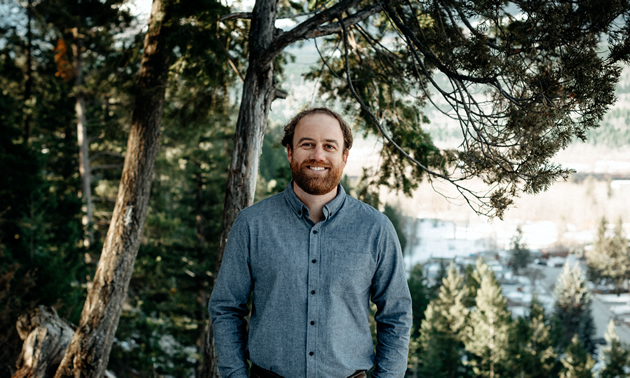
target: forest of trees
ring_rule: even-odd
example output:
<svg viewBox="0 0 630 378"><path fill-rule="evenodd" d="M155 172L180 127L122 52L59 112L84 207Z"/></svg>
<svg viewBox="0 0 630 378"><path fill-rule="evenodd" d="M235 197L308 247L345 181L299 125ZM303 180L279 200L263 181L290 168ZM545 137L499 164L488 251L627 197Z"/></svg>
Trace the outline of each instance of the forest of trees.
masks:
<svg viewBox="0 0 630 378"><path fill-rule="evenodd" d="M599 377L627 377L630 371L630 347L621 343L611 319L606 335L607 345L601 349L601 355L596 354L593 318L591 311L591 297L583 273L578 265L566 265L555 286L555 301L553 311L547 312L542 304L534 297L525 316L512 317L507 308L507 303L492 270L479 258L476 267L469 266L462 273L451 264L441 282L432 287L422 287L418 283L422 278L422 269L413 269L409 283L412 291L425 293L422 298L413 297L414 302L426 308L422 315L414 318L414 331L410 354L408 376L420 377L595 377L594 367L596 359L601 357L603 364L598 367Z"/></svg>
<svg viewBox="0 0 630 378"><path fill-rule="evenodd" d="M118 377L175 376L217 377L215 351L206 306L232 222L241 209L284 188L290 177L276 129L266 127L271 104L281 102L289 89L283 87L283 65L292 58L284 49L315 37L323 59L305 77L319 81L318 104L334 106L352 121L357 135L375 135L384 140L379 170L366 173L355 191L359 197L395 217L395 211L378 203L379 186L410 195L422 180L439 180L451 184L478 214L501 217L516 195L543 191L559 179L566 179L571 171L552 163L551 158L576 138L584 139L615 101L614 90L623 64L628 62L630 6L627 1L512 1L397 2L348 0L299 2L258 0L251 12L237 12L241 5L208 0L189 2L154 0L148 25L131 14L124 0L0 0L0 320L0 376L102 377L106 369ZM450 269L442 287L429 287L411 272L418 371L446 371L428 360L474 376L498 376L510 372L530 372L533 365L569 376L588 365L588 338L562 333L539 308L532 308L529 320L511 321L494 278L480 265L462 278ZM439 109L458 122L462 131L460 149L439 150L422 127L431 121L421 111L439 96L449 109ZM510 336L518 326L532 337L514 344ZM296 26L284 31L275 27L277 18L292 19ZM521 367L507 364L513 352L523 355ZM421 346L438 341L445 348L429 351ZM486 187L473 189L466 184L477 177ZM444 315L447 307L455 308L459 316ZM490 329L496 338L485 338Z"/></svg>

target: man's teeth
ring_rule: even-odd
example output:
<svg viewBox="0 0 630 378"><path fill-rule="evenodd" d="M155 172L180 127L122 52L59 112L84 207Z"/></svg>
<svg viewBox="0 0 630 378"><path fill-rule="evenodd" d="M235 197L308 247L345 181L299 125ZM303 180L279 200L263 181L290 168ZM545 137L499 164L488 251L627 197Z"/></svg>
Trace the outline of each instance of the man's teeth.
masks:
<svg viewBox="0 0 630 378"><path fill-rule="evenodd" d="M325 167L310 167L310 169L315 170L319 170L317 171L321 170L325 170Z"/></svg>

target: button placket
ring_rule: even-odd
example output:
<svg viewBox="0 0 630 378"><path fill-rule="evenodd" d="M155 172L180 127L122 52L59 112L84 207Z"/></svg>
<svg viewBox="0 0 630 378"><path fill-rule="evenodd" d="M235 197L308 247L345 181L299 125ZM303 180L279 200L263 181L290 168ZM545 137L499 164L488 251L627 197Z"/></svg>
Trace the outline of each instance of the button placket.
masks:
<svg viewBox="0 0 630 378"><path fill-rule="evenodd" d="M314 225L309 234L308 269L308 281L309 293L307 301L307 325L306 323L307 346L306 351L308 355L306 363L306 377L317 377L317 360L314 355L317 348L317 330L316 321L318 318L319 288L320 264L317 263L320 258L320 247L321 229L320 224Z"/></svg>

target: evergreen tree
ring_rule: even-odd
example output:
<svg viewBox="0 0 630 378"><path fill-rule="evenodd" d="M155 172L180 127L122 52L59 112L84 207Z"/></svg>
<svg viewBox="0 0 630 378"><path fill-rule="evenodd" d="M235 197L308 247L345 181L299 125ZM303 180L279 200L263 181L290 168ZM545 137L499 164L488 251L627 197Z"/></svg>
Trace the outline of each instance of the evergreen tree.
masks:
<svg viewBox="0 0 630 378"><path fill-rule="evenodd" d="M477 376L497 378L507 372L509 339L511 324L510 314L507 310L506 300L501 293L501 289L493 273L485 263L478 262L476 274L481 278L481 284L475 299L476 307L470 314L469 320L464 332L465 336L464 341L465 349L474 357L468 362Z"/></svg>
<svg viewBox="0 0 630 378"><path fill-rule="evenodd" d="M412 299L412 310L414 331L412 335L416 337L419 336L423 320L425 317L425 310L434 297L432 294L432 290L427 286L423 271L423 267L420 263L414 266L409 274L408 284Z"/></svg>
<svg viewBox="0 0 630 378"><path fill-rule="evenodd" d="M585 279L582 276L582 271L577 264L572 268L566 263L555 287L555 293L556 301L554 305L555 314L563 328L563 338L561 348L572 343L572 337L576 334L584 348L592 355L595 351L595 345L592 339L595 331L593 319L591 311L592 301L591 295L587 288Z"/></svg>
<svg viewBox="0 0 630 378"><path fill-rule="evenodd" d="M602 349L604 366L600 374L600 378L620 378L630 376L630 351L626 347L622 345L618 335L616 334L613 320L611 319L608 325L608 329L605 338L608 344L608 345Z"/></svg>
<svg viewBox="0 0 630 378"><path fill-rule="evenodd" d="M531 261L531 255L529 249L526 248L522 241L523 236L523 232L521 226L518 226L516 232L511 241L511 246L509 264L514 274L518 274L522 270L526 268Z"/></svg>
<svg viewBox="0 0 630 378"><path fill-rule="evenodd" d="M385 141L381 154L382 162L372 183L409 193L425 175L454 177L444 165L457 160L463 176L485 177L486 183L501 182L487 199L496 207L507 206L511 201L508 197L520 190L535 192L547 189L553 176L567 174L557 165L539 166L544 156L562 148L573 139L567 133L575 133L578 138L585 138L584 126L595 128L600 122L578 109L580 117L570 117L568 111L578 97L604 90L619 73L619 68L610 68L610 62L595 62L598 35L612 26L606 16L591 17L600 9L597 1L586 1L577 6L567 1L506 3L501 1L467 2L411 2L383 5L386 15L379 17L376 25L350 27L336 38L327 38L323 44L321 67L313 68L311 75L320 79L321 97L342 103L346 111L356 113L361 128L378 133ZM442 132L430 126L428 114L419 110L433 104L436 96L450 105L442 111L460 123L456 137L464 142L457 151L440 150L433 142L430 134ZM617 53L627 54L625 22L622 33L614 32ZM608 12L627 13L628 3L608 2ZM551 135L541 136L547 121L562 127ZM476 204L484 201L460 190L460 194ZM536 154L528 154L521 147L526 145L529 139ZM554 92L553 111L545 99ZM401 37L396 43L388 44L394 32ZM582 33L591 28L598 31L587 38ZM468 91L469 86L480 88L480 92ZM572 90L564 95L569 82ZM470 21L484 19L478 24Z"/></svg>
<svg viewBox="0 0 630 378"><path fill-rule="evenodd" d="M628 266L630 266L630 257L628 245L628 240L624 234L622 220L620 216L615 225L612 237L607 237L607 223L606 218L602 217L599 224L596 238L593 249L588 256L588 263L589 279L594 282L612 283L615 287L617 294L619 294L624 283L629 278Z"/></svg>
<svg viewBox="0 0 630 378"><path fill-rule="evenodd" d="M464 277L464 286L467 293L465 297L464 302L467 308L475 307L475 298L478 291L480 287L480 277L478 277L477 271L478 265L483 262L480 258L477 262L477 267L468 264L465 268Z"/></svg>
<svg viewBox="0 0 630 378"><path fill-rule="evenodd" d="M193 149L181 145L169 151L176 158L179 169L187 171L186 187L193 195L184 196L192 203L182 223L195 224L190 228L177 224L164 248L192 244L193 248L180 248L184 256L161 250L160 245L154 245L160 254L152 260L159 267L163 251L170 258L165 267L170 283L160 286L156 297L171 303L151 303L158 310L167 310L169 314L159 315L150 308L148 315L156 321L146 332L158 336L163 365L156 356L147 361L159 374L188 375L195 373L196 356L205 354L205 332L207 320L207 282L213 259L208 259L204 218L210 213L203 210L205 193L204 176L216 172L219 179L223 170L212 165L223 166L222 161L212 162L208 151L212 145L209 136L219 124L219 133L224 133L227 116L208 120L208 113L199 109L217 108L216 99L224 106L222 70L223 59L217 59L215 51L223 51L214 33L208 36L208 30L215 30L223 6L212 0L190 4L156 0L153 5L144 47L142 66L140 70L124 169L112 221L98 268L101 274L97 274L83 311L80 324L90 323L90 327L79 327L57 373L58 377L80 374L89 376L102 374L107 362L139 247L146 242L143 227L148 208L154 164L157 157L163 107L176 107L172 114L179 131L187 130ZM189 352L172 354L168 350L180 345ZM167 206L160 215L167 217L171 215ZM178 100L165 101L165 96L175 95ZM211 130L193 129L202 124ZM170 136L177 140L178 132L174 131ZM161 192L168 197L170 193L167 188ZM176 156L186 148L187 155ZM175 201L181 201L181 196L173 195ZM183 176L172 174L173 181ZM168 86L170 73L173 85ZM187 239L179 243L178 238ZM185 84L183 80L196 85Z"/></svg>
<svg viewBox="0 0 630 378"><path fill-rule="evenodd" d="M168 83L162 123L161 147L156 160L148 213L140 249L129 288L128 306L123 310L111 355L110 368L120 378L133 376L132 371L154 371L158 374L177 377L195 375L202 369L200 357L205 353L208 317L207 306L216 257L226 175L227 158L233 133L234 108L229 99L228 91L237 75L230 70L218 38L208 36L208 29L215 29L220 6L214 0L179 5L175 3L168 4L176 19L187 22L178 22L169 39L177 52L171 58L171 78Z"/></svg>
<svg viewBox="0 0 630 378"><path fill-rule="evenodd" d="M513 373L513 375L518 377L541 378L551 377L556 365L556 354L550 332L551 327L546 320L545 316L544 309L538 301L535 299L531 302L529 315L525 318L519 317L516 321L512 330L512 335L510 345L510 369Z"/></svg>
<svg viewBox="0 0 630 378"><path fill-rule="evenodd" d="M587 257L588 279L595 283L599 283L606 282L606 272L608 268L608 260L607 256L609 248L609 241L606 236L607 224L606 218L602 217L599 222L595 239L592 250L588 252Z"/></svg>
<svg viewBox="0 0 630 378"><path fill-rule="evenodd" d="M31 39L28 43L20 31L27 17L14 2L1 2L9 7L11 17L0 19L0 132L4 136L0 142L0 261L0 328L6 330L0 337L0 376L10 376L21 342L15 331L16 318L38 304L55 306L61 316L77 325L88 282L94 277L96 255L83 245L81 227L81 183L78 176L78 157L74 83L76 55L71 49L74 36L71 29L78 25L82 63L86 75L80 89L86 98L84 110L89 131L93 186L95 190L94 249L102 245L118 190L141 56L144 33L137 33L119 1L88 1L56 0L29 4ZM217 228L221 220L226 161L232 135L233 115L227 92L237 73L229 70L224 48L242 42L233 35L220 42L214 31L222 8L214 0L187 4L176 11L177 32L172 34L171 67L163 125L163 146L157 159L147 222L142 238L139 257L114 343L110 364L118 377L131 376L133 371L155 371L158 375L187 376L196 368L208 315L206 306L217 238ZM24 94L25 73L30 66L32 87L29 101ZM28 52L25 44L32 46L32 62L26 66ZM30 132L22 132L27 119Z"/></svg>
<svg viewBox="0 0 630 378"><path fill-rule="evenodd" d="M92 198L92 168L94 161L90 162L90 139L102 132L103 125L98 118L100 112L94 110L103 107L104 101L108 101L112 94L111 87L103 75L94 75L94 71L110 71L116 68L109 65L113 62L107 57L111 54L117 55L119 49L114 42L121 32L128 29L132 18L127 8L122 7L122 0L101 1L97 0L50 0L39 4L35 9L51 25L57 38L56 59L58 66L58 75L62 80L74 83L72 90L74 101L76 135L78 150L76 165L81 180L80 193L83 204L83 213L82 222L85 234L84 245L89 251L94 242L94 202Z"/></svg>
<svg viewBox="0 0 630 378"><path fill-rule="evenodd" d="M609 254L612 266L609 275L615 286L618 295L619 294L623 285L629 278L630 254L629 242L623 230L623 222L621 217L619 217L615 225L613 235L610 240L609 245Z"/></svg>
<svg viewBox="0 0 630 378"><path fill-rule="evenodd" d="M71 98L71 85L55 76L57 66L52 48L56 41L37 8L42 2L3 2L0 20L0 127L0 242L0 327L0 376L11 376L22 341L18 337L15 326L18 316L38 305L55 306L61 316L77 321L84 296L83 284L88 273L82 263L83 249L80 245L81 228L79 215L81 208L75 171L76 144L72 136L73 104Z"/></svg>
<svg viewBox="0 0 630 378"><path fill-rule="evenodd" d="M419 357L418 352L420 349L420 337L417 331L412 324L407 361L407 375L411 375L417 378L417 374L419 362ZM372 332L373 338L374 340L377 332ZM376 328L376 324L374 324L374 328ZM371 317L370 321L371 323L372 319Z"/></svg>
<svg viewBox="0 0 630 378"><path fill-rule="evenodd" d="M442 281L438 297L431 301L425 312L425 318L422 322L421 326L419 360L421 364L419 370L420 376L433 377L458 377L462 367L462 355L464 351L463 337L469 311L464 304L466 293L464 286L464 279L451 263L447 275Z"/></svg>
<svg viewBox="0 0 630 378"><path fill-rule="evenodd" d="M574 334L569 344L561 361L563 368L562 372L560 374L560 378L592 378L593 376L592 369L595 363L595 361L584 347L577 334Z"/></svg>
<svg viewBox="0 0 630 378"><path fill-rule="evenodd" d="M230 113L222 114L221 110L212 105L203 112L197 110L195 120L183 116L180 104L165 111L163 145L157 158L154 179L151 190L150 209L143 234L143 241L130 284L127 310L123 310L116 336L118 340L112 349L109 369L120 378L131 377L130 370L141 371L153 370L161 374L179 377L194 375L199 363L200 350L208 317L206 305L209 298L208 281L212 278L207 272L213 272L222 205L222 191L224 187L227 156L224 146L231 136L224 128L229 122ZM203 96L207 89L190 83L185 89L192 97Z"/></svg>
<svg viewBox="0 0 630 378"><path fill-rule="evenodd" d="M408 252L406 248L407 246L407 239L406 234L408 218L403 214L399 206L393 206L387 203L386 203L384 207L383 213L389 218L393 225L396 231L398 238L400 242L401 249L404 255Z"/></svg>

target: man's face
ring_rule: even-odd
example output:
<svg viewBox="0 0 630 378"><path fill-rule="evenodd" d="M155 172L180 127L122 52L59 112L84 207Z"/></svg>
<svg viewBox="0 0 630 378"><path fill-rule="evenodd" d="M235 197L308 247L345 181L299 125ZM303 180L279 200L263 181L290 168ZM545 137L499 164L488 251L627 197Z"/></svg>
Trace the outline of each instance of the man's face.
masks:
<svg viewBox="0 0 630 378"><path fill-rule="evenodd" d="M344 149L343 133L338 121L334 118L325 114L312 114L300 120L295 129L292 146L287 148L287 155L295 183L308 194L317 195L327 194L336 188L341 178L347 159L349 150Z"/></svg>

